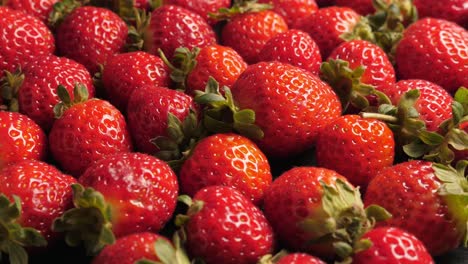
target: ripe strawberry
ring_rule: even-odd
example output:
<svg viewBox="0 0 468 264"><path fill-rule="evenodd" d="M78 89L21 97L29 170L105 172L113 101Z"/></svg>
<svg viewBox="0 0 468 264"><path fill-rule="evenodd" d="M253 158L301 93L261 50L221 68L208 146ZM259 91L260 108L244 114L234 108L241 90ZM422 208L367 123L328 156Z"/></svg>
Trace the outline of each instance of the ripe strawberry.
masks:
<svg viewBox="0 0 468 264"><path fill-rule="evenodd" d="M30 14L36 17L45 23L47 23L49 15L52 9L54 4L60 0L7 0L2 2L9 7L16 10L22 11L26 13Z"/></svg>
<svg viewBox="0 0 468 264"><path fill-rule="evenodd" d="M251 109L256 113L255 122L264 132L263 138L255 141L261 149L267 156L278 157L286 157L301 153L313 145L320 130L341 114L341 105L336 95L330 87L316 76L304 70L291 65L278 62L263 62L250 66L243 72L232 88L233 97L241 109Z"/></svg>
<svg viewBox="0 0 468 264"><path fill-rule="evenodd" d="M398 228L390 227L380 227L367 232L363 237L364 239L368 239L372 242L372 246L369 249L358 252L353 257L353 263L360 264L370 263L381 264L413 263L416 264L422 263L433 264L434 261L422 242L413 235Z"/></svg>
<svg viewBox="0 0 468 264"><path fill-rule="evenodd" d="M262 258L258 264L325 264L325 262L324 262L318 258L317 258L305 253L291 253L289 254L284 251L280 251L279 253L274 256L268 255Z"/></svg>
<svg viewBox="0 0 468 264"><path fill-rule="evenodd" d="M223 45L229 46L236 50L244 59L247 63L252 64L259 61L258 55L266 42L277 34L288 31L287 22L277 13L267 10L268 11L242 13L232 17L223 28L221 34L221 38Z"/></svg>
<svg viewBox="0 0 468 264"><path fill-rule="evenodd" d="M428 17L439 18L455 22L461 26L467 28L468 26L468 9L467 5L466 0L448 0L444 1L430 0L414 0L414 4L418 10L419 17L422 18Z"/></svg>
<svg viewBox="0 0 468 264"><path fill-rule="evenodd" d="M323 59L327 58L332 51L332 50L345 41L345 40L340 37L342 34L351 32L356 24L357 24L362 17L352 9L345 7L337 7L333 7L321 8L306 18L299 21L295 28L297 28L308 33L318 45Z"/></svg>
<svg viewBox="0 0 468 264"><path fill-rule="evenodd" d="M172 58L176 49L180 47L186 47L190 49L197 47L201 48L216 43L216 37L214 31L204 19L199 15L182 7L174 5L165 5L154 10L151 14L149 25L146 29L144 35L144 49L152 54L156 54L160 48L168 58Z"/></svg>
<svg viewBox="0 0 468 264"><path fill-rule="evenodd" d="M200 190L194 197L185 217L180 218L186 220L183 227L186 234L186 245L189 255L195 258L202 258L206 264L223 263L229 264L232 263L240 264L249 263L255 263L259 260L261 256L271 253L274 249L274 235L273 231L262 212L250 202L250 200L237 191L231 188L223 186L211 186Z"/></svg>
<svg viewBox="0 0 468 264"><path fill-rule="evenodd" d="M335 119L322 130L317 137L316 146L316 157L318 166L333 170L346 177L353 185L365 188L371 179L382 169L393 165L395 153L395 143L392 132L383 121L363 118L356 115L345 115Z"/></svg>
<svg viewBox="0 0 468 264"><path fill-rule="evenodd" d="M68 211L55 221L54 230L60 232L66 232L67 241L71 246L76 245L83 240L89 253L94 253L100 249L106 244L112 244L114 235L118 238L140 232L158 232L170 218L175 209L178 190L177 177L170 167L164 162L152 156L139 153L119 153L102 158L92 164L79 178L80 185L73 185L75 208ZM100 219L97 223L94 218Z"/></svg>
<svg viewBox="0 0 468 264"><path fill-rule="evenodd" d="M49 54L53 53L55 49L54 37L51 32L44 23L37 18L23 12L0 6L0 77L4 75L5 70L13 72L20 67L24 66L28 61L37 56Z"/></svg>
<svg viewBox="0 0 468 264"><path fill-rule="evenodd" d="M58 50L61 55L72 59L82 64L93 74L99 71L99 65L105 65L109 57L122 51L127 37L128 29L126 24L118 15L107 9L90 6L83 6L75 9L68 15L58 27L56 31L57 45Z"/></svg>
<svg viewBox="0 0 468 264"><path fill-rule="evenodd" d="M280 33L269 40L261 50L259 56L259 61L278 61L286 63L305 69L316 75L318 75L320 67L322 61L319 49L317 45L309 35L302 31L293 29L282 33Z"/></svg>
<svg viewBox="0 0 468 264"><path fill-rule="evenodd" d="M87 96L83 94L85 88L81 87L81 91L75 93L73 102L65 96L62 99L66 109L60 109L60 105L55 107L56 113L60 117L54 123L49 134L49 144L51 152L54 158L63 169L76 177L82 174L89 165L107 155L122 152L130 152L132 149L132 144L124 116L112 105L106 101L99 99L91 99L86 101ZM63 87L58 93L63 94L67 93Z"/></svg>
<svg viewBox="0 0 468 264"><path fill-rule="evenodd" d="M365 196L365 204L373 203L383 206L391 213L393 217L381 224L401 228L411 233L421 240L433 256L440 255L458 247L466 235L467 231L467 214L465 208L466 204L467 182L461 165L458 172L454 169L424 161L414 160L398 164L380 171L369 184Z"/></svg>
<svg viewBox="0 0 468 264"><path fill-rule="evenodd" d="M145 52L138 51L126 53L118 54L110 58L103 70L102 77L103 86L109 101L123 112L126 111L129 98L132 92L133 91L145 85L151 85L168 87L170 82L169 73L169 69L160 58Z"/></svg>
<svg viewBox="0 0 468 264"><path fill-rule="evenodd" d="M221 185L231 187L237 190L252 201L256 205L261 204L264 192L271 184L272 178L270 166L266 157L253 142L242 136L234 134L216 134L205 138L197 143L183 164L179 175L181 188L181 192L192 196L202 188L214 185Z"/></svg>
<svg viewBox="0 0 468 264"><path fill-rule="evenodd" d="M18 91L19 111L27 115L43 128L45 131L49 131L55 119L54 117L53 108L60 100L57 94L57 89L58 85L63 85L71 95L71 99L74 100L72 92L74 87L77 83L83 84L87 89L90 97L93 97L95 92L91 76L84 66L70 59L63 57L58 57L51 54L46 56L40 56L32 60L23 68L24 80Z"/></svg>
<svg viewBox="0 0 468 264"><path fill-rule="evenodd" d="M217 12L221 8L229 8L231 4L231 0L218 0L214 1L210 0L200 0L196 1L186 0L165 0L164 3L167 4L180 6L192 11L198 14L202 17L211 25L215 25L217 21L211 18L208 14Z"/></svg>
<svg viewBox="0 0 468 264"><path fill-rule="evenodd" d="M396 68L400 79L421 79L430 81L441 86L449 92L454 93L456 89L462 86L468 86L468 56L464 55L468 52L468 32L463 28L454 23L439 19L430 18L426 18L418 21L407 28L402 39L399 43L396 49Z"/></svg>
<svg viewBox="0 0 468 264"><path fill-rule="evenodd" d="M356 0L352 1L346 0L334 0L335 4L335 5L340 6L347 7L351 8L358 13L364 16L366 15L373 14L376 10L373 5L373 0ZM386 0L382 2L386 2L388 3L392 1L393 0Z"/></svg>
<svg viewBox="0 0 468 264"><path fill-rule="evenodd" d="M315 0L260 0L259 3L269 3L273 5L273 11L281 15L286 21L289 27L290 28L294 27L298 20L306 17L319 9Z"/></svg>
<svg viewBox="0 0 468 264"><path fill-rule="evenodd" d="M17 162L24 159L39 160L45 160L47 153L47 136L35 122L26 116L15 112L0 111L0 169L11 163Z"/></svg>
<svg viewBox="0 0 468 264"><path fill-rule="evenodd" d="M196 109L192 97L179 91L173 90L163 87L158 87L150 85L146 85L141 87L133 92L128 103L127 114L128 126L136 146L137 150L150 154L154 154L160 149L150 141L155 138L163 136L168 136L167 129L169 125L173 125L169 116L167 115L171 114L178 119L182 121L189 115L191 109Z"/></svg>

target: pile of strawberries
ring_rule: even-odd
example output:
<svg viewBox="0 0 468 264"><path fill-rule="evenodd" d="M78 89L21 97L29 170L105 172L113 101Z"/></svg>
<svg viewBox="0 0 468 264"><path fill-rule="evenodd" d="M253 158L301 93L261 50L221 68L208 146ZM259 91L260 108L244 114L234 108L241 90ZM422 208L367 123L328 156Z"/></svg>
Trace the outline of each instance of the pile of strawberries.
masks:
<svg viewBox="0 0 468 264"><path fill-rule="evenodd" d="M466 0L316 0L166 0L162 1L74 0L5 0L0 15L0 262L16 264L39 262L39 256L61 254L57 249L63 243L94 264L201 263L211 264L300 263L433 263L436 258L468 244L468 184L465 169L468 164L468 77L468 8Z"/></svg>

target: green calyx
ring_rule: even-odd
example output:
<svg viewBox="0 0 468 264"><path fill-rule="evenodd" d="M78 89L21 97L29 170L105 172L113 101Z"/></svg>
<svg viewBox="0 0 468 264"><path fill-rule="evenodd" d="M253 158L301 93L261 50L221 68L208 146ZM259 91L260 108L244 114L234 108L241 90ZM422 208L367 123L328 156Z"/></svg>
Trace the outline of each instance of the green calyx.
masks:
<svg viewBox="0 0 468 264"><path fill-rule="evenodd" d="M215 13L209 13L209 17L218 21L231 19L231 18L241 14L259 12L272 9L274 7L270 4L257 3L257 0L234 0L231 8L221 8Z"/></svg>
<svg viewBox="0 0 468 264"><path fill-rule="evenodd" d="M332 244L337 257L344 263L348 263L351 259L352 254L366 249L371 246L371 240L361 239L365 233L373 228L376 222L385 220L391 217L390 213L383 208L376 205L372 205L364 209L359 189L351 186L341 179L337 179L335 185L328 185L322 182L323 192L322 201L323 217L306 219L301 223L301 227L306 231L314 235L311 244Z"/></svg>
<svg viewBox="0 0 468 264"><path fill-rule="evenodd" d="M18 94L19 90L23 83L25 77L20 68L19 68L14 72L12 73L8 71L4 71L4 76L0 80L0 97L4 100L4 104L3 110L8 110L14 112L19 112Z"/></svg>
<svg viewBox="0 0 468 264"><path fill-rule="evenodd" d="M133 8L132 10L132 14L125 18L128 25L127 42L125 48L127 52L143 50L145 45L145 33L149 25L151 18L151 13L141 9Z"/></svg>
<svg viewBox="0 0 468 264"><path fill-rule="evenodd" d="M111 207L106 202L102 194L92 188L86 188L79 184L72 184L73 193L73 198L74 208L67 211L60 217L54 220L52 229L56 232L65 232L65 240L68 245L74 247L79 246L82 242L86 249L88 255L96 255L104 246L115 243L115 237L112 231L111 212Z"/></svg>
<svg viewBox="0 0 468 264"><path fill-rule="evenodd" d="M73 92L74 97L73 101L67 89L62 85L58 85L57 90L58 96L61 101L53 107L53 111L56 118L60 118L66 110L73 106L73 105L81 103L87 101L89 95L87 87L80 83L76 83Z"/></svg>
<svg viewBox="0 0 468 264"><path fill-rule="evenodd" d="M262 257L260 259L257 263L258 264L274 264L278 262L282 258L288 255L289 254L288 251L287 251L283 249L276 254L275 255L269 254Z"/></svg>
<svg viewBox="0 0 468 264"><path fill-rule="evenodd" d="M361 78L365 71L365 67L360 66L353 70L349 66L349 62L339 59L335 60L331 59L326 62L322 63L320 70L320 78L326 82L332 87L339 97L342 104L343 112L347 110L350 105L362 110L369 107L369 103L366 96L372 95L376 95L380 104L386 104L390 103L390 99L384 94L376 90L374 86L362 83Z"/></svg>
<svg viewBox="0 0 468 264"><path fill-rule="evenodd" d="M190 112L186 118L182 121L172 114L168 112L168 125L166 130L167 136L160 136L151 140L152 143L157 146L159 150L155 155L157 157L165 161L177 172L193 148L200 139L206 136L206 132L203 127L198 121L196 112L190 108Z"/></svg>
<svg viewBox="0 0 468 264"><path fill-rule="evenodd" d="M44 247L48 244L45 239L36 229L28 227L23 227L17 222L21 215L21 202L19 197L13 195L13 203L3 194L0 194L0 259L3 252L8 255L11 264L28 264L28 254L24 247Z"/></svg>
<svg viewBox="0 0 468 264"><path fill-rule="evenodd" d="M175 225L178 227L183 228L183 227L190 219L190 217L196 214L202 210L204 205L204 201L198 200L193 201L190 196L186 195L181 195L178 197L178 201L188 206L188 209L186 214L180 214L176 215L175 221Z"/></svg>
<svg viewBox="0 0 468 264"><path fill-rule="evenodd" d="M182 230L179 230L174 233L173 238L171 243L167 240L163 238L157 239L154 245L154 251L159 261L155 261L144 259L139 260L134 264L188 264L193 263L189 259L183 245L185 242L185 235Z"/></svg>
<svg viewBox="0 0 468 264"><path fill-rule="evenodd" d="M75 9L81 6L88 4L89 0L62 0L64 1L59 1L54 4L51 12L49 13L48 22L49 27L55 29L62 23L66 16L67 16Z"/></svg>
<svg viewBox="0 0 468 264"><path fill-rule="evenodd" d="M159 56L170 69L171 73L170 75L171 79L175 84L177 90L185 91L187 86L187 77L195 67L197 64L197 57L200 52L200 48L196 47L191 50L184 47L180 47L175 50L174 56L171 63L165 55L161 49L158 49Z"/></svg>
<svg viewBox="0 0 468 264"><path fill-rule="evenodd" d="M231 92L227 86L223 86L224 96L221 94L218 82L210 76L205 91L195 91L195 102L205 107L203 110L203 124L206 130L211 133L222 133L235 132L254 140L259 140L263 138L264 134L260 127L255 124L255 112L250 109L240 109L236 105Z"/></svg>

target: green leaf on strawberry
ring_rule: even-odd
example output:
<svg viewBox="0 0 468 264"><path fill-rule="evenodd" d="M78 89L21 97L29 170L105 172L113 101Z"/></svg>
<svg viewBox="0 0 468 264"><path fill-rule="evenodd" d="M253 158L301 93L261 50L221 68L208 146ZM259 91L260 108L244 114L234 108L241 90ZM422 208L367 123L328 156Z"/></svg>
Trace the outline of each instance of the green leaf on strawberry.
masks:
<svg viewBox="0 0 468 264"><path fill-rule="evenodd" d="M56 118L60 118L67 109L76 104L84 102L88 100L88 96L89 96L88 90L86 86L80 83L76 83L74 87L73 94L74 94L74 98L72 101L70 95L68 91L63 85L59 85L57 88L58 97L59 97L61 101L56 105L53 107L54 114Z"/></svg>
<svg viewBox="0 0 468 264"><path fill-rule="evenodd" d="M10 111L17 112L19 111L18 94L19 90L23 83L25 77L20 68L19 68L14 72L4 71L4 76L0 80L0 99L4 99L5 105L2 107Z"/></svg>
<svg viewBox="0 0 468 264"><path fill-rule="evenodd" d="M215 13L209 13L209 17L218 21L223 20L227 20L237 15L247 13L256 12L260 12L266 10L272 9L273 7L271 4L257 3L257 0L234 0L231 8L221 8Z"/></svg>

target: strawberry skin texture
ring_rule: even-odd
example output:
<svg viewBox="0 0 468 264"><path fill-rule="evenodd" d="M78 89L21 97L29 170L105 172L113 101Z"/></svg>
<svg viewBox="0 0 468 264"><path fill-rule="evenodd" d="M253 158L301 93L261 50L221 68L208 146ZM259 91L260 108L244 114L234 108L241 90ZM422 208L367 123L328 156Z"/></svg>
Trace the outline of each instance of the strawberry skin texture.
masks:
<svg viewBox="0 0 468 264"><path fill-rule="evenodd" d="M400 79L421 79L433 82L441 86L450 93L454 93L460 86L468 86L468 31L456 24L442 19L426 18L420 20L409 26L406 30L402 39L399 43L396 50L396 66Z"/></svg>
<svg viewBox="0 0 468 264"><path fill-rule="evenodd" d="M365 196L364 201L366 205L375 204L382 206L392 214L392 218L378 224L381 226L393 226L406 230L414 235L423 242L430 253L434 256L440 255L458 247L462 240L466 226L466 221L457 216L460 212L451 211L444 198L436 192L442 184L434 173L431 162L413 160L386 168L379 172L369 184Z"/></svg>
<svg viewBox="0 0 468 264"><path fill-rule="evenodd" d="M119 153L105 157L90 166L79 179L80 183L87 187L91 187L100 192L111 206L112 214L112 230L117 238L134 233L147 231L154 232L158 232L170 218L175 209L176 201L178 193L178 188L177 177L170 167L164 162L152 156L140 153Z"/></svg>
<svg viewBox="0 0 468 264"><path fill-rule="evenodd" d="M51 54L55 51L55 47L54 36L44 23L37 18L23 12L0 6L0 77L4 75L4 70L12 72L17 69L18 66L21 67L36 56Z"/></svg>
<svg viewBox="0 0 468 264"><path fill-rule="evenodd" d="M431 256L428 252L423 243L413 235L398 228L390 227L379 227L367 232L362 238L372 240L372 245L369 249L356 253L353 258L353 263L360 264L370 263L381 264L422 264L433 264L434 262Z"/></svg>
<svg viewBox="0 0 468 264"><path fill-rule="evenodd" d="M322 61L319 48L310 36L306 33L299 30L291 29L286 32L278 34L268 41L260 52L259 57L261 61L278 61L290 64L307 70L316 75L318 75Z"/></svg>
<svg viewBox="0 0 468 264"><path fill-rule="evenodd" d="M77 8L70 13L59 26L56 33L57 43L57 47L61 55L72 59L82 64L93 74L99 71L99 64L104 65L109 57L122 51L127 37L128 29L126 24L118 15L107 9L90 6L83 6Z"/></svg>
<svg viewBox="0 0 468 264"><path fill-rule="evenodd" d="M258 54L266 43L275 35L288 30L287 22L278 14L272 11L262 11L260 12L256 12L241 14L232 18L223 28L221 34L221 39L223 44L231 47L237 51L249 65L259 61Z"/></svg>
<svg viewBox="0 0 468 264"><path fill-rule="evenodd" d="M24 82L19 90L18 97L20 112L26 114L38 124L46 131L49 131L55 119L54 115L53 108L60 100L57 93L57 88L59 84L63 85L68 91L73 101L73 90L76 83L82 83L87 89L90 97L94 97L95 91L92 79L90 74L84 66L70 59L63 57L59 57L52 55L38 57L34 59L24 67L23 72L25 76Z"/></svg>
<svg viewBox="0 0 468 264"><path fill-rule="evenodd" d="M13 163L24 159L41 160L45 160L47 153L47 136L35 122L28 117L19 113L13 112L0 111L0 169L11 163Z"/></svg>
<svg viewBox="0 0 468 264"><path fill-rule="evenodd" d="M275 244L273 231L267 220L261 211L250 202L250 200L237 191L231 188L223 186L211 186L201 190L194 196L193 201L203 201L203 208L198 212L193 214L189 214L190 219L185 227L187 236L187 249L190 255L194 257L199 257L209 264L221 263L232 264L256 263L262 256L273 252Z"/></svg>
<svg viewBox="0 0 468 264"><path fill-rule="evenodd" d="M165 5L154 10L151 14L151 18L150 23L144 35L145 40L144 45L145 50L152 54L158 54L159 47L163 51L167 58L172 58L175 50L180 47L185 47L191 49L195 47L201 48L216 43L216 35L211 27L200 15L182 7L174 5Z"/></svg>
<svg viewBox="0 0 468 264"><path fill-rule="evenodd" d="M445 19L456 23L466 28L468 27L468 8L466 0L447 0L443 1L433 0L414 0L414 4L417 8L419 18L429 17Z"/></svg>
<svg viewBox="0 0 468 264"><path fill-rule="evenodd" d="M48 21L49 14L52 10L54 4L60 0L6 0L6 6L16 10L19 10L32 15L38 18L45 23L49 22Z"/></svg>
<svg viewBox="0 0 468 264"><path fill-rule="evenodd" d="M124 117L115 107L106 101L98 99L92 99L83 103L76 104L64 112L63 116L55 121L49 134L49 144L51 152L54 158L64 170L76 177L80 176L91 163L102 158L107 155L120 152L129 152L133 149L131 140Z"/></svg>
<svg viewBox="0 0 468 264"><path fill-rule="evenodd" d="M317 139L316 146L316 157L318 166L334 170L347 178L353 185L357 186L366 187L369 182L380 170L393 164L395 152L395 143L392 131L388 127L384 122L378 120L362 118L357 115L345 115L337 118L322 130Z"/></svg>
<svg viewBox="0 0 468 264"><path fill-rule="evenodd" d="M168 66L158 57L148 53L140 51L118 54L109 59L102 73L102 80L106 95L109 101L123 112L125 112L127 107L128 101L132 91L145 85L150 84L157 86L161 86L168 87L170 83L169 70Z"/></svg>
<svg viewBox="0 0 468 264"><path fill-rule="evenodd" d="M318 258L312 256L305 253L293 253L281 258L276 264L326 264L326 263Z"/></svg>
<svg viewBox="0 0 468 264"><path fill-rule="evenodd" d="M232 48L215 44L202 48L196 59L197 60L197 64L187 77L187 88L186 93L193 94L195 90L204 91L208 80L210 76L214 78L219 83L219 87L227 86L231 87L243 71L247 68L247 64L239 54Z"/></svg>
<svg viewBox="0 0 468 264"><path fill-rule="evenodd" d="M106 246L92 261L92 264L113 264L117 263L122 264L134 264L135 262L144 258L148 260L159 261L159 260L154 249L154 243L159 239L167 239L160 235L148 232L143 232L141 233L137 233L122 237L116 240L114 244Z"/></svg>
<svg viewBox="0 0 468 264"><path fill-rule="evenodd" d="M351 8L343 7L328 7L319 9L318 11L313 13L308 17L299 21L296 27L308 33L318 45L320 48L321 54L323 59L327 58L335 48L345 41L339 37L344 33L350 32L358 22L360 19L360 15Z"/></svg>
<svg viewBox="0 0 468 264"><path fill-rule="evenodd" d="M393 85L396 81L395 71L385 52L378 46L367 41L361 40L354 40L343 43L333 50L328 59L340 59L349 62L349 67L353 70L360 66L365 67L365 71L360 80L362 83L375 86L376 90L382 90L384 86Z"/></svg>
<svg viewBox="0 0 468 264"><path fill-rule="evenodd" d="M261 202L264 192L272 182L272 177L269 164L267 158L253 142L243 136L232 134L216 134L203 139L197 144L188 158L184 163L180 172L180 177L181 191L191 196L204 187L215 185L221 185L235 188L257 205Z"/></svg>
<svg viewBox="0 0 468 264"><path fill-rule="evenodd" d="M300 153L311 147L314 143L319 130L341 115L341 105L336 95L330 87L316 76L303 69L287 64L276 62L262 62L250 66L243 72L232 88L232 94L241 109L251 108L256 114L256 124L264 131L264 137L256 142L260 148L267 156L278 157L286 157Z"/></svg>
<svg viewBox="0 0 468 264"><path fill-rule="evenodd" d="M174 115L182 122L189 113L190 108L196 109L192 97L179 91L173 90L163 87L158 87L150 85L146 85L134 91L131 96L128 104L127 115L128 125L136 147L140 151L150 154L154 154L158 150L157 146L149 141L159 136L167 136L168 118L168 112Z"/></svg>
<svg viewBox="0 0 468 264"><path fill-rule="evenodd" d="M167 0L163 3L167 4L180 6L192 11L200 15L206 21L211 25L216 25L217 21L209 17L209 13L215 13L221 8L229 8L231 4L231 0L199 0L195 1L191 0Z"/></svg>
<svg viewBox="0 0 468 264"><path fill-rule="evenodd" d="M313 0L260 0L259 3L269 3L273 5L273 11L281 15L286 21L289 27L292 28L297 22L299 20L308 16L312 13L318 10L317 2Z"/></svg>
<svg viewBox="0 0 468 264"><path fill-rule="evenodd" d="M410 80L401 80L394 85L385 87L383 91L391 100L393 105L397 105L404 93L415 88L420 91L420 96L414 107L420 113L420 119L424 121L428 130L431 131L437 131L442 122L452 117L452 110L451 106L453 102L452 96L442 87L428 81L412 79Z"/></svg>
<svg viewBox="0 0 468 264"><path fill-rule="evenodd" d="M0 193L4 194L11 199L14 194L21 199L22 213L19 223L24 227L32 227L38 230L44 237L49 242L56 237L56 233L52 232L51 227L54 219L62 214L68 209L72 207L72 190L69 186L77 181L74 178L64 174L54 167L41 161L29 160L25 160L6 167L0 171Z"/></svg>
<svg viewBox="0 0 468 264"><path fill-rule="evenodd" d="M319 253L324 256L328 256L333 255L332 248L316 245L311 245L308 243L315 235L308 233L300 227L300 223L309 218L319 217L323 214L322 203L323 188L320 183L320 180L329 185L335 183L338 178L346 182L345 178L334 171L323 168L311 167L296 167L285 172L273 181L270 187L266 192L264 198L264 212L279 238L284 244L288 248L295 251L303 251Z"/></svg>

